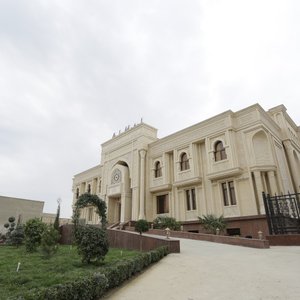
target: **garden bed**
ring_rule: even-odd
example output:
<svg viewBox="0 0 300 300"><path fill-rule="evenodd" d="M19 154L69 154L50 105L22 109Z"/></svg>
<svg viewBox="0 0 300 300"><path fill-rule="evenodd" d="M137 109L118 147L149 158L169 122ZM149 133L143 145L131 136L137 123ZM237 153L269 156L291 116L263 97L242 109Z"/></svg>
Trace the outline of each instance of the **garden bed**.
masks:
<svg viewBox="0 0 300 300"><path fill-rule="evenodd" d="M103 262L96 264L82 264L81 259L78 255L76 247L68 246L59 246L58 252L51 259L44 259L40 253L29 254L25 251L24 247L16 248L9 246L2 246L0 249L0 299L6 299L13 298L22 295L30 294L29 290L36 290L32 295L24 298L27 299L60 299L60 294L70 293L70 298L63 299L73 299L75 294L83 299L81 294L84 290L81 286L85 286L87 292L89 289L89 283L92 291L96 290L91 285L98 285L102 290L97 295L103 294L109 288L114 287L146 267L153 262L157 261L165 255L167 251L166 248L142 254L140 252L121 249L110 249ZM19 272L16 271L19 261L20 263ZM93 296L89 297L85 295L86 299L94 299ZM50 297L47 298L46 293Z"/></svg>

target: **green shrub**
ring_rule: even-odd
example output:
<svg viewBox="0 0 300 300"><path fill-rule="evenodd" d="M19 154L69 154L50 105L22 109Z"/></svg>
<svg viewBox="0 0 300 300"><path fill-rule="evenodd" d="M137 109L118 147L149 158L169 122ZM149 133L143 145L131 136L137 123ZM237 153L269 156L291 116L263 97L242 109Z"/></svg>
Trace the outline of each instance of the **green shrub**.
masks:
<svg viewBox="0 0 300 300"><path fill-rule="evenodd" d="M8 218L8 223L5 223L4 226L7 230L6 235L6 242L7 244L11 244L11 236L13 232L15 229L16 224L15 223L15 217L12 216Z"/></svg>
<svg viewBox="0 0 300 300"><path fill-rule="evenodd" d="M14 229L10 235L9 241L11 245L18 247L23 243L25 235L24 234L24 229L23 225L19 224L18 224L15 230Z"/></svg>
<svg viewBox="0 0 300 300"><path fill-rule="evenodd" d="M138 220L135 224L135 231L139 232L141 234L143 233L141 232L145 232L149 230L149 225L147 221L143 219Z"/></svg>
<svg viewBox="0 0 300 300"><path fill-rule="evenodd" d="M37 247L39 246L41 242L42 236L47 226L40 219L36 218L27 221L25 225L24 231L25 235L25 243L26 251L29 252L33 252L37 251Z"/></svg>
<svg viewBox="0 0 300 300"><path fill-rule="evenodd" d="M51 225L48 225L42 235L41 242L41 251L43 254L45 258L50 258L57 250L57 242L59 239L60 235L58 231Z"/></svg>
<svg viewBox="0 0 300 300"><path fill-rule="evenodd" d="M176 219L171 217L164 216L160 216L153 220L153 222L154 228L159 229L164 229L168 228L171 230L180 230L180 222L176 221Z"/></svg>
<svg viewBox="0 0 300 300"><path fill-rule="evenodd" d="M156 249L146 253L143 253L138 256L125 261L119 262L112 266L104 270L104 274L108 280L108 288L113 288L118 286L131 277L136 274L140 272L152 263L159 261L162 258L168 253L168 249L165 245Z"/></svg>
<svg viewBox="0 0 300 300"><path fill-rule="evenodd" d="M106 230L101 229L94 226L88 226L78 226L76 233L76 241L78 252L82 257L82 262L86 263L90 263L93 261L98 261L103 260L109 249L107 233Z"/></svg>
<svg viewBox="0 0 300 300"><path fill-rule="evenodd" d="M198 217L201 224L203 225L204 229L209 230L207 231L213 234L216 234L218 228L221 232L222 231L226 228L226 222L223 216L217 217L216 216L212 214L208 214L208 215L202 217Z"/></svg>
<svg viewBox="0 0 300 300"><path fill-rule="evenodd" d="M107 283L108 281L105 275L99 273L95 273L84 278L81 278L73 282L66 283L53 286L48 288L40 289L36 289L28 292L24 295L15 299L17 300L69 300L78 299L91 300L100 298L103 295L107 288Z"/></svg>

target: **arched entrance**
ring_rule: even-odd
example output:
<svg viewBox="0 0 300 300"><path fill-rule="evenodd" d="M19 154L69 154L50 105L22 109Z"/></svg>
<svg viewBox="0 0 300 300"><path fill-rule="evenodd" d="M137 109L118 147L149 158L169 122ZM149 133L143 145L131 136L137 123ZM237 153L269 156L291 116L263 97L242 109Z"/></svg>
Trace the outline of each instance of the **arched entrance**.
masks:
<svg viewBox="0 0 300 300"><path fill-rule="evenodd" d="M112 224L117 223L123 223L131 220L132 202L132 196L130 183L129 168L126 162L120 161L115 164L111 171L110 184L108 187L108 223Z"/></svg>

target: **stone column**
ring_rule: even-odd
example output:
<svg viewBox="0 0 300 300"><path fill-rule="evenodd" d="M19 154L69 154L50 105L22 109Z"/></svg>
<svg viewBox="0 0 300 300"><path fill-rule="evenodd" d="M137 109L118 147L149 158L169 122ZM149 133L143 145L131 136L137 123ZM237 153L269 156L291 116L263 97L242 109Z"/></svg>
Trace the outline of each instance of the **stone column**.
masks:
<svg viewBox="0 0 300 300"><path fill-rule="evenodd" d="M146 150L143 149L139 151L140 159L140 196L139 215L139 219L145 219L145 201L144 197L145 193L145 162Z"/></svg>
<svg viewBox="0 0 300 300"><path fill-rule="evenodd" d="M268 171L268 177L270 185L270 187L272 195L273 197L276 194L278 194L277 182L276 181L275 172L273 171Z"/></svg>
<svg viewBox="0 0 300 300"><path fill-rule="evenodd" d="M299 192L299 187L297 182L298 176L298 172L295 160L294 158L293 149L290 141L283 141L284 144L287 156L288 163L293 186L295 192Z"/></svg>
<svg viewBox="0 0 300 300"><path fill-rule="evenodd" d="M262 193L264 191L263 184L261 176L261 172L259 171L254 171L254 175L255 179L256 188L258 196L259 205L258 210L259 210L259 214L265 214L265 210L263 202Z"/></svg>

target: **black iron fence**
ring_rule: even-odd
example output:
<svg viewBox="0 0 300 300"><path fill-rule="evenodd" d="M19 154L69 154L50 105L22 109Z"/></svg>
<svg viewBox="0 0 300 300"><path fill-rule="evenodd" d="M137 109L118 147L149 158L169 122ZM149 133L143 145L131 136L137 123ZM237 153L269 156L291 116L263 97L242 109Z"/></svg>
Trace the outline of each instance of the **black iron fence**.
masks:
<svg viewBox="0 0 300 300"><path fill-rule="evenodd" d="M296 233L300 233L300 193L292 194L271 196L263 192L263 199L269 228L270 234L281 234Z"/></svg>

